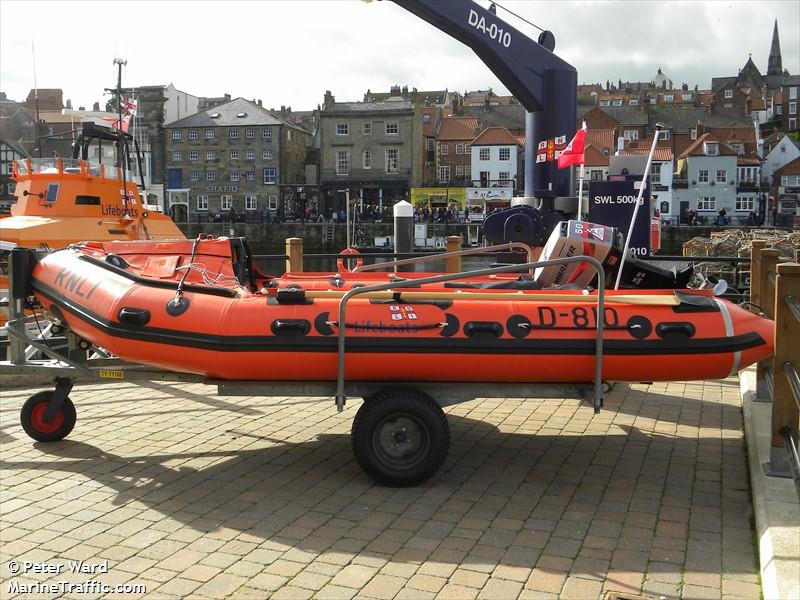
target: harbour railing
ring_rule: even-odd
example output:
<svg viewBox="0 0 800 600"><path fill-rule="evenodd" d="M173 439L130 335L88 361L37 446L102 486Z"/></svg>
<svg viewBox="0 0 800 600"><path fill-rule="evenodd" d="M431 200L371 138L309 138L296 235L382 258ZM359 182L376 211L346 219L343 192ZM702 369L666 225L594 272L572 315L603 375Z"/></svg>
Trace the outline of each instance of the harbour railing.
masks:
<svg viewBox="0 0 800 600"><path fill-rule="evenodd" d="M800 429L800 351L800 260L800 250L796 250L793 262L779 262L779 250L767 247L765 240L754 240L752 245L751 280L750 304L752 310L763 313L775 321L774 353L772 358L760 362L757 368L756 401L772 402L770 461L764 464L765 472L769 475L793 478L800 496L800 457L798 453L798 433Z"/></svg>

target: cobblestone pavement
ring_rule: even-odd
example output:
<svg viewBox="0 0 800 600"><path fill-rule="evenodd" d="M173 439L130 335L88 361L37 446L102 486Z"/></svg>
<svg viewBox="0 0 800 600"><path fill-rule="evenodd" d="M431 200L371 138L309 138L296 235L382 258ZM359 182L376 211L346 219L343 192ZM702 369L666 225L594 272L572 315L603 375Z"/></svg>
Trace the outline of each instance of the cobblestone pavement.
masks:
<svg viewBox="0 0 800 600"><path fill-rule="evenodd" d="M611 591L665 598L759 597L759 589L751 519L752 514L737 380L717 382L616 386L599 416L585 403L572 399L480 399L446 408L452 431L452 450L441 472L424 485L401 490L376 486L361 471L350 453L349 427L360 402L352 399L339 415L330 400L307 398L218 397L215 388L200 385L151 383L138 387L125 383L76 386L72 393L79 420L68 440L49 444L34 443L21 429L17 412L32 390L3 391L0 416L0 597L34 597L20 592L20 583L96 581L107 585L144 584L148 597L247 598L601 598ZM71 574L69 560L109 568L107 573ZM104 591L87 587L65 594L77 598L101 597ZM36 573L34 565L66 565L61 573Z"/></svg>

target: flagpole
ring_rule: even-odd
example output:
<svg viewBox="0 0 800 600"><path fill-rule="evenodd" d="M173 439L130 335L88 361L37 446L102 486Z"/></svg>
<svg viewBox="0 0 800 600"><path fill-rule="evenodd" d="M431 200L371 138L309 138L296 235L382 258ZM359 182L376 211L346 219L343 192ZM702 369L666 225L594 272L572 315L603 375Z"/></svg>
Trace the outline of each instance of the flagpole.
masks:
<svg viewBox="0 0 800 600"><path fill-rule="evenodd" d="M577 218L578 222L582 220L582 195L583 185L584 169L584 165L582 162L579 166L579 182L578 199Z"/></svg>
<svg viewBox="0 0 800 600"><path fill-rule="evenodd" d="M652 160L661 130L664 125L657 123L655 127L654 139L649 153L637 199L634 208L631 220L625 242L614 289L618 291L621 280L623 269L627 256L636 219L646 186L649 177Z"/></svg>

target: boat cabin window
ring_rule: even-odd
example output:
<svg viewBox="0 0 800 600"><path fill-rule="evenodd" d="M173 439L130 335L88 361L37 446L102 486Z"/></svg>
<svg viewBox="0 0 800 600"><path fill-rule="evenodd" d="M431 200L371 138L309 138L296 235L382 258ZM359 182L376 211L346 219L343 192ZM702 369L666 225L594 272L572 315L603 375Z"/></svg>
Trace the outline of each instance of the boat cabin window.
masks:
<svg viewBox="0 0 800 600"><path fill-rule="evenodd" d="M47 193L45 199L47 203L55 203L57 199L59 190L59 183L50 183L47 189Z"/></svg>
<svg viewBox="0 0 800 600"><path fill-rule="evenodd" d="M78 195L77 194L75 202L76 205L100 205L100 197L96 196Z"/></svg>

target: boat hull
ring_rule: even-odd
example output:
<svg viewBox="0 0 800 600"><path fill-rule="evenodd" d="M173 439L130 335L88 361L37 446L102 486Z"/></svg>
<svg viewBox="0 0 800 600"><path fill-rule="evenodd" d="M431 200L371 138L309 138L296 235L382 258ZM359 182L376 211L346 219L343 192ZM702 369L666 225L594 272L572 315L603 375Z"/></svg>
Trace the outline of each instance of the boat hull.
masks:
<svg viewBox="0 0 800 600"><path fill-rule="evenodd" d="M216 379L267 381L328 381L336 379L339 289L281 300L278 295L253 293L241 286L215 287L194 283L182 292L182 308L175 311L176 282L149 278L104 261L98 253L72 248L45 256L34 269L33 290L44 308L80 336L126 360L175 371L201 374ZM597 299L580 291L495 292L469 300L470 291L448 292L437 288L438 299L422 298L418 291L403 291L398 298L350 299L345 324L347 335L346 378L367 381L508 382L585 382L594 380ZM704 293L629 291L607 293L604 324L603 379L618 381L655 381L694 380L724 377L772 354L773 322ZM170 266L180 273L180 260Z"/></svg>

